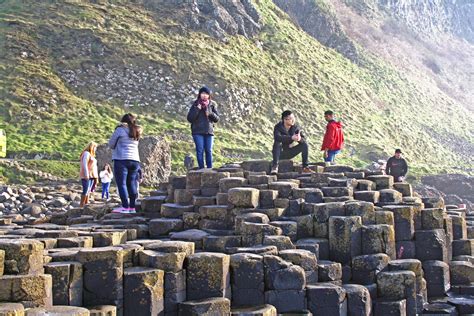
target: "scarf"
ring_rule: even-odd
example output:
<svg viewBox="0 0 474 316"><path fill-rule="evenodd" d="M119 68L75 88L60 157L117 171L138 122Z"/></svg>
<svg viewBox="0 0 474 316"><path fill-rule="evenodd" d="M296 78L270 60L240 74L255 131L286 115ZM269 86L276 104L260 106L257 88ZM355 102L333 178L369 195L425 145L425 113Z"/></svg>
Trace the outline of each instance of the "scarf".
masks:
<svg viewBox="0 0 474 316"><path fill-rule="evenodd" d="M199 104L201 105L201 109L203 110L207 110L207 108L209 105L210 101L209 99L207 100L199 99Z"/></svg>

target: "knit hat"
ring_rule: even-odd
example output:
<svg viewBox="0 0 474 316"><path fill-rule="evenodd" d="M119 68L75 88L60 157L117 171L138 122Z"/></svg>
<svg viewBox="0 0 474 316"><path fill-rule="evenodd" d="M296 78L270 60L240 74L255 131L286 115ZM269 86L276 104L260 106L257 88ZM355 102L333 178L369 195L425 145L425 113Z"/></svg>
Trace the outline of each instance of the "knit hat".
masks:
<svg viewBox="0 0 474 316"><path fill-rule="evenodd" d="M199 91L199 96L202 93L207 93L205 94L211 95L212 92L211 89L205 86L204 86L202 87L201 87Z"/></svg>

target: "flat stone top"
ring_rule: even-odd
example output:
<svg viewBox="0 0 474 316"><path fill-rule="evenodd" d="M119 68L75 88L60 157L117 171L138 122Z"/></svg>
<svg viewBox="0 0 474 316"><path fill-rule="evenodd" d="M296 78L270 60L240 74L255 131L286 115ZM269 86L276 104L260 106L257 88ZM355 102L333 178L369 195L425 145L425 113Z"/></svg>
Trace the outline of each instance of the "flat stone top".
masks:
<svg viewBox="0 0 474 316"><path fill-rule="evenodd" d="M153 268L145 267L133 266L135 267L131 267L124 269L124 274L127 275L136 274L151 273L155 273L164 274L164 271L162 270L157 269Z"/></svg>
<svg viewBox="0 0 474 316"><path fill-rule="evenodd" d="M221 253L207 252L199 252L201 253L196 253L188 256L188 259L208 258L210 257L221 258L225 258L229 257L229 255Z"/></svg>

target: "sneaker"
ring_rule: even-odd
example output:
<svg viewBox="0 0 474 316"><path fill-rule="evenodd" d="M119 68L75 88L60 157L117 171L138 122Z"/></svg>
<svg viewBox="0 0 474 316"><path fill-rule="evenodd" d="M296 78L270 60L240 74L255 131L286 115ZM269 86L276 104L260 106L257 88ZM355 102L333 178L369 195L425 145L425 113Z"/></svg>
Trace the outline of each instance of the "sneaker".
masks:
<svg viewBox="0 0 474 316"><path fill-rule="evenodd" d="M308 167L304 167L302 170L302 173L313 173L315 172Z"/></svg>
<svg viewBox="0 0 474 316"><path fill-rule="evenodd" d="M131 214L135 214L136 213L136 209L134 208L128 208L128 213Z"/></svg>
<svg viewBox="0 0 474 316"><path fill-rule="evenodd" d="M273 168L272 166L271 173L271 174L276 175L278 172L278 166L274 166Z"/></svg>
<svg viewBox="0 0 474 316"><path fill-rule="evenodd" d="M115 208L110 212L115 213L125 214L129 212L129 209L127 208L125 208L121 206L116 208Z"/></svg>

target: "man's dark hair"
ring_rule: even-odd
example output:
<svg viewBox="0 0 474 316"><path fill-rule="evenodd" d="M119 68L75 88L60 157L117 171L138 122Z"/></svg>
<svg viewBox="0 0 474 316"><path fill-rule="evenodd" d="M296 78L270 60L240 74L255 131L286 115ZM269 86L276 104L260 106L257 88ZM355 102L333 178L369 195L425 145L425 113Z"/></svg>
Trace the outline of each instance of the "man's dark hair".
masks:
<svg viewBox="0 0 474 316"><path fill-rule="evenodd" d="M329 110L325 111L324 113L325 117L327 115L333 115L334 114L333 111Z"/></svg>
<svg viewBox="0 0 474 316"><path fill-rule="evenodd" d="M395 153L402 153L401 149L397 149L396 148Z"/></svg>
<svg viewBox="0 0 474 316"><path fill-rule="evenodd" d="M282 113L281 118L282 120L292 114L293 113L289 110L286 110Z"/></svg>

